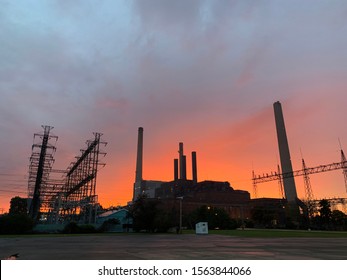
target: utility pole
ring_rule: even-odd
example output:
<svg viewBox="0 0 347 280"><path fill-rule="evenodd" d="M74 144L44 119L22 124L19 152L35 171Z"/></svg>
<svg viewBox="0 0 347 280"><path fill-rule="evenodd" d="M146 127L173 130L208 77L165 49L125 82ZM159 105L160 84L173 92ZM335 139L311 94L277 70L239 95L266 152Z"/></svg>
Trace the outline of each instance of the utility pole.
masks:
<svg viewBox="0 0 347 280"><path fill-rule="evenodd" d="M181 235L182 231L182 206L183 196L179 197L176 198L179 199L179 232Z"/></svg>

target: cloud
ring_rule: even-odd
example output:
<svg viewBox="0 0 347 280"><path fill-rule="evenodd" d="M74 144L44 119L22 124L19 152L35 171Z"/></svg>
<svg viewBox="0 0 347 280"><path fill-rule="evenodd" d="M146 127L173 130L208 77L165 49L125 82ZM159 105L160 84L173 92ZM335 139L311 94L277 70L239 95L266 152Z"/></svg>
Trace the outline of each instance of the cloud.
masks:
<svg viewBox="0 0 347 280"><path fill-rule="evenodd" d="M198 23L200 19L200 10L204 2L204 1L195 0L189 1L170 1L150 0L145 2L141 1L134 1L133 4L134 9L138 14L140 18L141 24L146 28L152 29L157 27L161 28L165 30L170 30L173 26L177 26L181 27L184 26L190 28Z"/></svg>
<svg viewBox="0 0 347 280"><path fill-rule="evenodd" d="M273 164L271 155L277 152L271 104L279 99L284 107L295 158L300 145L311 148L310 154L318 154L336 137L345 138L343 127L346 84L346 66L343 58L347 56L345 30L347 5L341 1L289 1L284 3L276 1L148 1L51 1L28 1L20 5L10 1L1 3L0 15L0 111L2 135L0 142L5 149L0 150L0 157L7 160L1 166L7 170L14 168L26 170L33 132L39 131L42 123L55 126L54 133L59 136L56 164L64 169L94 131L103 133L108 144L107 167L103 171L106 179L101 183L107 190L111 182L123 190L129 188L128 198L131 191L135 156L137 126L145 127L147 159L153 166L149 176L171 178L171 160L176 153L178 141L184 141L189 148L198 150L201 161L201 171L208 172L217 166L219 178L231 179L228 170L232 169L240 173L248 171L251 161L260 162L264 169ZM160 174L154 174L158 162L160 166Z"/></svg>

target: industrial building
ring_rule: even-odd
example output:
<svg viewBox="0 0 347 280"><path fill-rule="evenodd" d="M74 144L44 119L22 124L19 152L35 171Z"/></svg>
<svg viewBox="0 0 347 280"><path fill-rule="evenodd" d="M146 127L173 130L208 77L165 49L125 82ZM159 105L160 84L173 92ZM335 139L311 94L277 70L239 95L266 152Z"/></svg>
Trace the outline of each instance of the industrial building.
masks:
<svg viewBox="0 0 347 280"><path fill-rule="evenodd" d="M138 130L137 161L136 162L136 172L133 196L133 202L137 199L139 195L144 194L150 199L156 199L161 201L165 207L169 209L176 208L178 199L183 201L182 205L183 209L186 213L190 212L201 206L206 205L213 207L223 208L233 218L239 218L242 216L248 216L249 212L248 205L250 200L250 196L249 192L241 190L235 190L231 187L229 182L210 181L204 181L198 182L197 156L196 151L191 152L192 172L192 179L187 179L187 158L184 152L184 146L183 142L179 142L178 158L174 159L173 180L168 182L148 180L143 180L142 176L143 158L143 129L141 126Z"/></svg>
<svg viewBox="0 0 347 280"><path fill-rule="evenodd" d="M178 157L173 160L173 180L168 182L143 180L142 176L143 156L143 128L139 127L137 157L133 201L135 201L139 195L144 194L151 199L160 200L166 209L177 209L178 205L186 213L190 212L202 206L216 207L224 209L231 218L244 219L250 218L254 209L262 209L269 212L274 217L272 223L277 226L283 226L289 222L298 227L303 218L306 219L312 216L312 209L313 197L308 175L316 173L339 169L342 169L347 191L347 161L341 148L341 162L311 168L307 168L304 161L302 170L293 171L285 125L281 104L278 100L273 105L280 159L280 165L277 172L272 172L262 176L256 176L253 170L253 182L254 198L251 200L249 192L242 190L236 190L227 182L211 181L198 181L197 154L194 150L191 154L192 179L187 179L187 157L184 152L184 147L183 142L179 142ZM281 198L257 198L257 184L274 180L278 180L281 188ZM306 198L305 203L298 198L294 177L296 176L303 176L305 181L305 188ZM340 198L337 202L343 204L344 200Z"/></svg>
<svg viewBox="0 0 347 280"><path fill-rule="evenodd" d="M110 224L106 230L108 232L127 232L132 231L132 225L133 221L129 214L128 210L126 209L118 209L116 210L111 210L103 213L97 216L96 224L99 228L104 222L115 219L119 222L118 223L112 224Z"/></svg>

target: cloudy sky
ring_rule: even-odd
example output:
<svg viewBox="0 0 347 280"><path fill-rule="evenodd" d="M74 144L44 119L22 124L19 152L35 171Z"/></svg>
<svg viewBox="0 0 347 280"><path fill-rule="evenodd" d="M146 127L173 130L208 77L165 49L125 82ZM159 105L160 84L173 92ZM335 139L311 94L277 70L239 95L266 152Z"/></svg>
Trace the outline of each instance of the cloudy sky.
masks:
<svg viewBox="0 0 347 280"><path fill-rule="evenodd" d="M86 1L12 1L0 0L0 208L7 210L10 198L16 195L25 196L27 186L26 179L34 133L41 132L41 125L53 125L52 133L58 137L54 169L65 169L95 132L101 132L108 143L106 147L105 167L99 173L97 189L99 200L104 206L123 204L131 199L134 179L138 126L144 127L144 180L171 180L173 176L173 158L177 157L178 143L183 141L190 166L190 151L197 151L199 180L212 180L229 181L235 189L247 190L252 193L252 168L259 175L276 169L279 160L272 105L279 100L283 107L294 169L300 169L302 156L310 167L340 161L339 138L343 149L347 149L346 113L347 87L347 2L334 0L252 1L243 0L213 1L206 0ZM310 176L315 198L346 196L342 170ZM258 186L258 197L278 197L277 184L266 183ZM299 197L304 197L303 179L296 178Z"/></svg>

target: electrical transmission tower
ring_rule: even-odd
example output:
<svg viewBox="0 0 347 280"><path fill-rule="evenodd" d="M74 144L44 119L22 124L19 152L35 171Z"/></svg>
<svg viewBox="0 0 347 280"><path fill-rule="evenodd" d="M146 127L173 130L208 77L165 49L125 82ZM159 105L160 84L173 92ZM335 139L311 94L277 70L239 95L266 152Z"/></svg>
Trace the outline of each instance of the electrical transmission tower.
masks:
<svg viewBox="0 0 347 280"><path fill-rule="evenodd" d="M308 211L309 217L312 217L315 211L314 206L314 205L312 202L314 198L310 180L306 165L304 159L302 159L302 166L304 182L305 192L305 198L306 204Z"/></svg>
<svg viewBox="0 0 347 280"><path fill-rule="evenodd" d="M256 179L255 173L253 169L252 173L253 187L253 192L254 198L257 198L257 184L255 179Z"/></svg>
<svg viewBox="0 0 347 280"><path fill-rule="evenodd" d="M344 179L346 192L347 192L347 164L344 164L342 168L343 170ZM346 163L346 158L342 149L340 150L341 152L341 161L342 163Z"/></svg>
<svg viewBox="0 0 347 280"><path fill-rule="evenodd" d="M58 205L61 206L61 210L60 215L62 219L74 220L78 214L79 215L79 220L82 215L84 223L91 223L95 222L96 214L96 207L98 200L96 193L96 184L97 174L99 166L104 166L105 164L99 162L99 155L106 155L106 153L100 151L100 145L106 145L107 143L101 140L102 133L94 133L94 140L87 140L87 147L85 150L81 150L82 155L76 158L77 160L71 164L67 171L66 180L62 192L58 197Z"/></svg>
<svg viewBox="0 0 347 280"><path fill-rule="evenodd" d="M30 204L29 213L30 217L35 221L40 220L40 212L44 212L46 207L48 207L47 203L51 194L50 191L48 182L51 169L54 162L54 154L56 150L55 146L51 142L53 140L57 141L58 137L50 135L50 131L54 128L50 126L42 126L44 130L42 133L34 134L34 143L32 146L32 154L30 158L29 174L28 187L28 192L29 198L33 198Z"/></svg>
<svg viewBox="0 0 347 280"><path fill-rule="evenodd" d="M267 182L279 180L283 180L285 178L300 176L304 176L305 192L305 196L307 201L311 201L312 210L313 212L316 206L315 201L313 197L313 193L310 181L309 175L319 173L341 169L343 170L344 179L344 183L346 188L347 193L347 163L346 158L342 149L341 150L341 162L333 163L324 165L320 165L315 167L307 167L304 160L302 160L302 169L291 172L284 173L280 173L280 169L276 172L267 173L261 176L259 175L255 175L254 170L252 173L253 189L257 191L257 184ZM336 200L332 199L333 203L340 204L345 208L344 202L346 204L347 199L340 198Z"/></svg>
<svg viewBox="0 0 347 280"><path fill-rule="evenodd" d="M278 176L278 180L279 192L281 198L284 198L285 195L284 194L283 181L281 176L281 172L279 164L278 164L277 168L278 172L277 171Z"/></svg>
<svg viewBox="0 0 347 280"><path fill-rule="evenodd" d="M284 173L280 174L282 179L291 177L302 176L306 173L308 174L312 174L330 171L341 169L347 169L347 160L346 162L345 160L340 162L323 165L321 165L314 167L306 168L306 170L298 170L291 172ZM279 176L280 175L276 172L271 172L270 174L262 175L263 176L257 175L253 175L253 184L255 184L273 181L278 180ZM347 175L345 178L347 185Z"/></svg>
<svg viewBox="0 0 347 280"><path fill-rule="evenodd" d="M95 222L97 201L96 186L97 172L100 166L105 166L104 162L100 164L99 155L106 155L106 153L100 151L100 145L106 145L106 142L101 141L101 133L94 133L94 140L87 140L87 149L81 150L82 155L76 158L76 162L71 163L70 167L66 170L55 170L51 168L54 162L54 154L56 150L53 140L57 141L58 137L50 135L50 131L54 128L50 126L42 126L44 130L43 133L34 134L34 143L32 146L32 154L30 158L28 189L28 196L31 200L29 213L35 222L53 223L64 222L65 219L73 220L84 223L91 223ZM63 179L54 179L50 178L50 173L62 173Z"/></svg>

